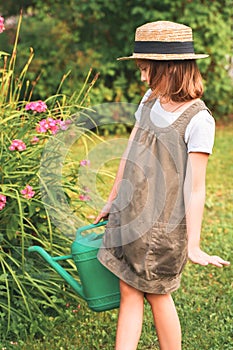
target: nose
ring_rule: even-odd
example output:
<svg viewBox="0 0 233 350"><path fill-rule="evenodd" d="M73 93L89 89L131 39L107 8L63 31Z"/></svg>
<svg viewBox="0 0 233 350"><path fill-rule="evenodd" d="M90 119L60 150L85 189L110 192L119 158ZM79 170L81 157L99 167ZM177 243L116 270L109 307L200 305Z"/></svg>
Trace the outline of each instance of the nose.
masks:
<svg viewBox="0 0 233 350"><path fill-rule="evenodd" d="M146 82L147 80L147 79L146 75L144 71L141 71L141 80L142 82Z"/></svg>

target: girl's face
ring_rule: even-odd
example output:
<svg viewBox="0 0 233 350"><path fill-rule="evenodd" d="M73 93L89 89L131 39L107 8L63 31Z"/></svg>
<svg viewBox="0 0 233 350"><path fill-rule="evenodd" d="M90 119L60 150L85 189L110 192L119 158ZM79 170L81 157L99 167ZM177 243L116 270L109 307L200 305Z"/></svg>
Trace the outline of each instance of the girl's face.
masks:
<svg viewBox="0 0 233 350"><path fill-rule="evenodd" d="M140 71L141 75L141 80L142 82L146 82L149 86L150 84L150 65L146 62L143 60L137 60L137 65Z"/></svg>

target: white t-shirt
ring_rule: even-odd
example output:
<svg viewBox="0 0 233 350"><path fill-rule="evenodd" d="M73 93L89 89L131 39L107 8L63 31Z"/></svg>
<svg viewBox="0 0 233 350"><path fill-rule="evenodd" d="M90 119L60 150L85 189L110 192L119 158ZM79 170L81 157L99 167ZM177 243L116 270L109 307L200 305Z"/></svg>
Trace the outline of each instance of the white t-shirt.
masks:
<svg viewBox="0 0 233 350"><path fill-rule="evenodd" d="M199 112L192 118L187 127L185 133L185 141L187 145L187 152L200 152L212 154L213 144L214 146L215 128L215 123L214 119L207 110L204 110ZM178 112L168 112L164 110L161 106L159 99L157 99L151 110L150 115L151 121L157 126L161 128L166 127L173 123L182 113ZM144 102L147 100L151 93L151 89L149 89L143 97L135 114L135 117L138 122L140 121L141 113Z"/></svg>

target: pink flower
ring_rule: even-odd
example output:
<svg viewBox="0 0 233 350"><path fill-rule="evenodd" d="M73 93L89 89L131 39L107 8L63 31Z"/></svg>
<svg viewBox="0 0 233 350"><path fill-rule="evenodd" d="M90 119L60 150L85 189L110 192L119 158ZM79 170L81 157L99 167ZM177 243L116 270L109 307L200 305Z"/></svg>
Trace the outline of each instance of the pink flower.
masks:
<svg viewBox="0 0 233 350"><path fill-rule="evenodd" d="M31 102L27 104L25 108L27 111L30 110L41 113L41 112L45 112L47 108L47 107L46 103L40 100L39 101Z"/></svg>
<svg viewBox="0 0 233 350"><path fill-rule="evenodd" d="M21 194L22 194L24 198L28 199L32 198L35 194L35 190L34 192L33 189L30 185L26 185L25 189L21 190Z"/></svg>
<svg viewBox="0 0 233 350"><path fill-rule="evenodd" d="M80 200L83 201L90 201L91 199L92 198L88 195L86 194L81 194L79 197Z"/></svg>
<svg viewBox="0 0 233 350"><path fill-rule="evenodd" d="M90 166L90 160L81 160L80 162L80 166Z"/></svg>
<svg viewBox="0 0 233 350"><path fill-rule="evenodd" d="M52 134L56 134L58 132L60 124L60 120L56 120L50 117L49 118L41 120L39 123L40 124L36 126L36 131L39 133L44 133L48 131L51 131Z"/></svg>
<svg viewBox="0 0 233 350"><path fill-rule="evenodd" d="M59 123L60 125L60 129L64 131L65 130L67 130L72 122L73 121L66 119L68 120L62 121L60 119Z"/></svg>
<svg viewBox="0 0 233 350"><path fill-rule="evenodd" d="M39 123L40 124L36 126L36 131L40 133L44 133L47 132L47 131L49 127L46 119L41 120Z"/></svg>
<svg viewBox="0 0 233 350"><path fill-rule="evenodd" d="M1 15L0 18L0 33L2 33L5 29L4 23L4 19Z"/></svg>
<svg viewBox="0 0 233 350"><path fill-rule="evenodd" d="M4 209L3 208L5 207L5 204L1 202L0 203L0 211Z"/></svg>
<svg viewBox="0 0 233 350"><path fill-rule="evenodd" d="M59 119L54 119L50 117L49 118L41 120L37 126L36 127L36 131L39 133L45 133L49 130L52 134L56 134L59 130L67 130L72 122L72 121L69 120L63 121Z"/></svg>
<svg viewBox="0 0 233 350"><path fill-rule="evenodd" d="M6 196L2 194L0 194L0 202L6 203Z"/></svg>
<svg viewBox="0 0 233 350"><path fill-rule="evenodd" d="M36 136L34 136L31 140L31 144L37 144L39 142L39 138Z"/></svg>
<svg viewBox="0 0 233 350"><path fill-rule="evenodd" d="M6 196L2 194L0 194L0 210L1 210L5 207L6 203Z"/></svg>
<svg viewBox="0 0 233 350"><path fill-rule="evenodd" d="M19 150L17 151L22 151L26 149L26 145L25 144L22 140L16 139L14 140L12 140L10 147L9 145L9 150L12 151Z"/></svg>
<svg viewBox="0 0 233 350"><path fill-rule="evenodd" d="M52 134L56 134L59 129L60 124L60 120L55 120L52 118L48 118L47 121L48 121L49 129L50 130Z"/></svg>

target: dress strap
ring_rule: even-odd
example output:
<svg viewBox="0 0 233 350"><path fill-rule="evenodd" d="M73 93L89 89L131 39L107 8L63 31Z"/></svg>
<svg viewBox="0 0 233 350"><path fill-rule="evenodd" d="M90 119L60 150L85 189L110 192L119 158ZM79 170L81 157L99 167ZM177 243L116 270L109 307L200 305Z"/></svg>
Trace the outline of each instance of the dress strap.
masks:
<svg viewBox="0 0 233 350"><path fill-rule="evenodd" d="M198 100L198 101L194 103L185 110L177 119L173 124L174 128L179 132L180 136L184 139L186 129L191 120L195 115L201 111L206 110L212 115L211 111L210 111L202 100Z"/></svg>

